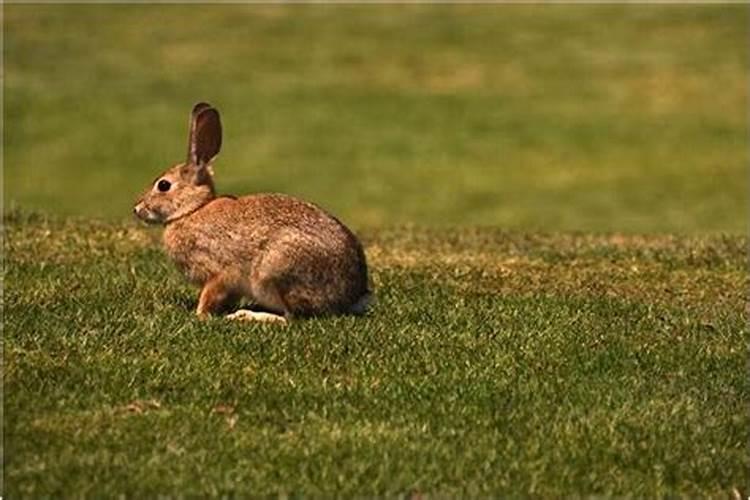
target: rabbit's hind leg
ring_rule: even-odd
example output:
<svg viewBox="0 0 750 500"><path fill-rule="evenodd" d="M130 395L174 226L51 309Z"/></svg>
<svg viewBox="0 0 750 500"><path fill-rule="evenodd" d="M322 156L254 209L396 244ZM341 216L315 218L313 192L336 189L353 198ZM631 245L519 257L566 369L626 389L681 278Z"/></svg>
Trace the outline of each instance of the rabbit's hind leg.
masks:
<svg viewBox="0 0 750 500"><path fill-rule="evenodd" d="M233 320L283 323L288 322L283 315L276 314L276 311L285 310L270 282L261 282L265 285L259 288L255 287L251 288L231 274L215 276L205 284L201 292L197 310L197 314L202 317L208 314L219 314L231 311L238 304L240 297L247 297L267 311L256 311L248 309L240 309L224 317Z"/></svg>
<svg viewBox="0 0 750 500"><path fill-rule="evenodd" d="M284 282L283 275L277 272L273 265L260 265L255 271L248 283L249 287L249 291L248 295L259 308L267 313L286 319L291 319L291 312L288 303L283 294L283 287L279 286Z"/></svg>

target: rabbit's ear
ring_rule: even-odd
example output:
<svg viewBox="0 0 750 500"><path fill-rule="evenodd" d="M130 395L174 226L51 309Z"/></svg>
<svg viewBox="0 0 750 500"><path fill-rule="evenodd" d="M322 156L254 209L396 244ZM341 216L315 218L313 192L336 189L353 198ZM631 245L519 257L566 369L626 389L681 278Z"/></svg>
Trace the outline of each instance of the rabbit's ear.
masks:
<svg viewBox="0 0 750 500"><path fill-rule="evenodd" d="M194 106L191 116L188 151L188 163L201 167L208 165L219 152L221 147L222 137L222 131L219 113L216 109L212 108L209 104L201 102Z"/></svg>

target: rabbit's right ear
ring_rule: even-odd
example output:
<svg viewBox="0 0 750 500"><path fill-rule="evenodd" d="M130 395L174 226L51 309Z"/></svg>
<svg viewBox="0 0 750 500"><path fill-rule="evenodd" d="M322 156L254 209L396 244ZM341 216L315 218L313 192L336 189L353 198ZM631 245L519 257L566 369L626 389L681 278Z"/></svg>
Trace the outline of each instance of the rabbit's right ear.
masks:
<svg viewBox="0 0 750 500"><path fill-rule="evenodd" d="M187 163L202 167L207 166L220 151L222 140L222 130L219 113L209 104L201 102L194 106L191 115Z"/></svg>

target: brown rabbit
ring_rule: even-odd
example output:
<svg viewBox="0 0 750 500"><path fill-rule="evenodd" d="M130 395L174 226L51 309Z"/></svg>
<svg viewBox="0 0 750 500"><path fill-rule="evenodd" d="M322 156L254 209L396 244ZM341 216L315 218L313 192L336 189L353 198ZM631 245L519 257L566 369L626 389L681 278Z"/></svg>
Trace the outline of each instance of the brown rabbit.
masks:
<svg viewBox="0 0 750 500"><path fill-rule="evenodd" d="M158 177L135 205L134 212L142 221L165 224L164 243L167 252L190 281L202 287L197 308L197 315L221 313L235 306L244 297L267 312L238 310L228 318L284 322L293 317L306 317L329 314L363 314L369 298L366 260L361 244L352 232L334 217L315 205L281 194L258 194L240 197L216 196L213 183L211 163L221 149L222 129L218 111L205 102L194 105L191 117L187 161L171 168Z"/></svg>

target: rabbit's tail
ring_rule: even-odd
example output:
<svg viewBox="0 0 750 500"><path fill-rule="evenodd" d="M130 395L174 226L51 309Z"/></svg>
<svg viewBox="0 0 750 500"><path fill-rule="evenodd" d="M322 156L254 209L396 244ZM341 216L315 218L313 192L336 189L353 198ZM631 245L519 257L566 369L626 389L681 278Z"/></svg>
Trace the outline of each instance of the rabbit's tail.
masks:
<svg viewBox="0 0 750 500"><path fill-rule="evenodd" d="M361 315L365 314L368 308L374 300L373 294L368 290L362 297L349 308L349 313L356 315Z"/></svg>

